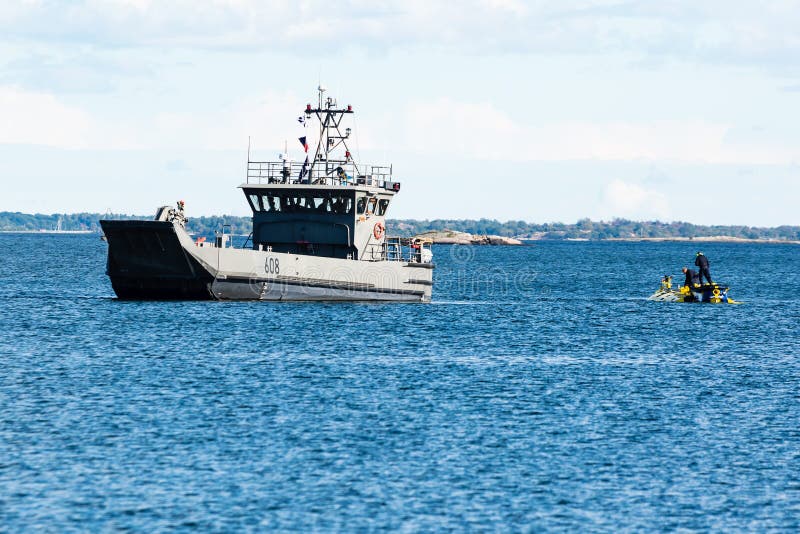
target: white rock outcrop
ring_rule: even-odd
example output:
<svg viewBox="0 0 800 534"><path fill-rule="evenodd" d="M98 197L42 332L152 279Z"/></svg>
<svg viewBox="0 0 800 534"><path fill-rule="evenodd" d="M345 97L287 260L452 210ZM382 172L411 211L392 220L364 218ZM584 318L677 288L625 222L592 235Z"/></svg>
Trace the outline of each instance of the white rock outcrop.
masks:
<svg viewBox="0 0 800 534"><path fill-rule="evenodd" d="M432 240L434 244L450 244L473 245L522 245L523 243L517 239L508 237L493 235L481 235L479 236L464 232L450 230L446 230L426 232L415 236L417 238L428 239Z"/></svg>

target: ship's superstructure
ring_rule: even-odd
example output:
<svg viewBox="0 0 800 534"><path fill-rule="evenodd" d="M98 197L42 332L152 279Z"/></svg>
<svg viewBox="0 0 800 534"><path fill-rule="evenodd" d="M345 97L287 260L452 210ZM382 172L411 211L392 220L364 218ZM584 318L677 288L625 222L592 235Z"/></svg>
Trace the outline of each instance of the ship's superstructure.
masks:
<svg viewBox="0 0 800 534"><path fill-rule="evenodd" d="M297 163L291 162L285 154L280 161L270 162L248 161L247 183L241 186L253 212L253 230L252 239L254 247L270 247L274 251L336 258L374 261L387 259L389 253L385 238L385 215L394 196L400 189L400 183L392 181L392 168L385 166L356 164L348 145L351 129L341 127L343 117L353 113L352 105L339 109L333 97L324 98L324 90L320 89L319 106L313 109L309 103L301 119L306 125L315 119L319 126L319 137L313 157ZM305 135L299 141L307 146L308 139Z"/></svg>
<svg viewBox="0 0 800 534"><path fill-rule="evenodd" d="M285 152L278 161L251 161L248 154L247 181L240 186L252 211L253 230L242 248L231 248L229 236L221 231L213 243L193 240L186 231L182 203L177 209L161 208L153 221L100 221L109 243L108 273L117 296L124 298L192 298L294 300L377 300L430 301L433 268L429 243L387 237L385 216L401 184L392 180L392 166L371 165L355 162L349 147L351 128L342 128L343 119L354 112L352 106L339 108L335 99L325 96L325 90L320 86L318 106L308 105L298 120L309 130L318 127L313 155L309 154L310 134L298 138L306 155L304 162L293 162Z"/></svg>

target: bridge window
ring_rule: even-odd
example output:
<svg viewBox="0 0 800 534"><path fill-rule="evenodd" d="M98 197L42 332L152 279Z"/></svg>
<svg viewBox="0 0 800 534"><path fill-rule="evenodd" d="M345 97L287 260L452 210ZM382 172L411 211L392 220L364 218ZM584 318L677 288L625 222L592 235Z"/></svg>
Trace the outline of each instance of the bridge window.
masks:
<svg viewBox="0 0 800 534"><path fill-rule="evenodd" d="M349 196L323 193L311 194L300 194L292 192L276 192L261 195L261 201L262 211L273 213L277 212L292 213L327 213L343 215L351 214L353 209L353 198Z"/></svg>
<svg viewBox="0 0 800 534"><path fill-rule="evenodd" d="M382 216L386 213L387 209L388 209L389 201L388 199L380 199L378 203L378 206L377 215Z"/></svg>
<svg viewBox="0 0 800 534"><path fill-rule="evenodd" d="M256 194L249 194L249 198L251 206L254 211L261 211L261 208L259 196Z"/></svg>
<svg viewBox="0 0 800 534"><path fill-rule="evenodd" d="M331 197L330 212L338 214L348 214L352 213L353 205L353 201L352 197L340 196Z"/></svg>
<svg viewBox="0 0 800 534"><path fill-rule="evenodd" d="M358 198L357 205L357 213L360 215L365 213L367 204L367 200L365 196L361 196Z"/></svg>
<svg viewBox="0 0 800 534"><path fill-rule="evenodd" d="M281 212L281 207L280 196L273 194L263 194L262 197L263 207L263 211L270 212Z"/></svg>

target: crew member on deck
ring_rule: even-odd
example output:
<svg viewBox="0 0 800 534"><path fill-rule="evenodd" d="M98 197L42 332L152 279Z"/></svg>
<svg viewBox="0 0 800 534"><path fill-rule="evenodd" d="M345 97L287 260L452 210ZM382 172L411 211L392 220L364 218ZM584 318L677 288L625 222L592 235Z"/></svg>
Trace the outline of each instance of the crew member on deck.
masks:
<svg viewBox="0 0 800 534"><path fill-rule="evenodd" d="M713 284L710 274L709 266L709 262L706 256L701 252L697 252L695 262L695 266L699 267L699 282L702 283L704 277L709 284Z"/></svg>
<svg viewBox="0 0 800 534"><path fill-rule="evenodd" d="M684 286L693 287L700 284L700 279L699 274L695 271L686 267L681 270L685 275L685 279Z"/></svg>

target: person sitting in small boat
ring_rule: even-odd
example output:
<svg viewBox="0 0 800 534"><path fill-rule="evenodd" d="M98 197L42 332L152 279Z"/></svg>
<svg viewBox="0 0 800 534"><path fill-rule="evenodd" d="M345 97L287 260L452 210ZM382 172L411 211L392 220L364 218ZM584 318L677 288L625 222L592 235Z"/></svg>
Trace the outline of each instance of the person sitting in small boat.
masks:
<svg viewBox="0 0 800 534"><path fill-rule="evenodd" d="M709 262L706 256L701 252L697 252L695 262L695 266L699 267L699 280L702 285L703 278L705 278L709 284L713 284L710 274L709 266Z"/></svg>
<svg viewBox="0 0 800 534"><path fill-rule="evenodd" d="M665 274L661 281L661 289L666 290L668 290L672 288L672 278L669 274Z"/></svg>
<svg viewBox="0 0 800 534"><path fill-rule="evenodd" d="M685 275L685 279L684 286L692 287L700 285L700 278L698 272L688 268L684 267L682 271Z"/></svg>

